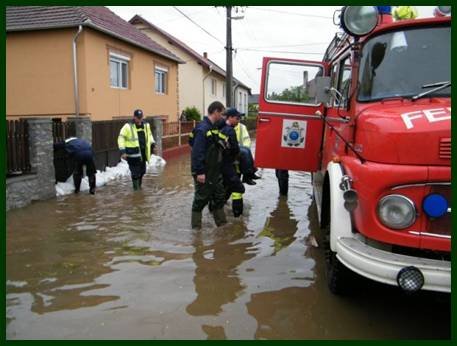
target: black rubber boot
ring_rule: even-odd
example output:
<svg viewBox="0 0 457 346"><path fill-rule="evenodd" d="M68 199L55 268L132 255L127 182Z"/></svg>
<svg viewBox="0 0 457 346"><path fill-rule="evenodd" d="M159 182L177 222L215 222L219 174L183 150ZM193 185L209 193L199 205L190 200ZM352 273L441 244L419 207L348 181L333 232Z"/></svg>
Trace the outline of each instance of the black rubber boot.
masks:
<svg viewBox="0 0 457 346"><path fill-rule="evenodd" d="M215 222L218 227L222 225L227 223L226 218L226 216L223 208L219 208L221 209L216 209L213 211L213 215Z"/></svg>
<svg viewBox="0 0 457 346"><path fill-rule="evenodd" d="M192 211L191 220L191 225L192 229L200 229L202 226L202 212L194 211Z"/></svg>
<svg viewBox="0 0 457 346"><path fill-rule="evenodd" d="M77 174L73 174L73 178L75 189L74 193L76 194L79 193L80 189L81 181L82 179L81 175Z"/></svg>
<svg viewBox="0 0 457 346"><path fill-rule="evenodd" d="M139 186L139 189L143 188L142 187L142 181L143 177L140 177L138 181L139 181L139 185L138 183Z"/></svg>
<svg viewBox="0 0 457 346"><path fill-rule="evenodd" d="M95 194L96 184L96 177L95 175L88 177L89 183L89 187L90 187L89 191L91 195Z"/></svg>
<svg viewBox="0 0 457 346"><path fill-rule="evenodd" d="M140 186L139 185L139 179L132 179L133 189L135 191L139 190Z"/></svg>

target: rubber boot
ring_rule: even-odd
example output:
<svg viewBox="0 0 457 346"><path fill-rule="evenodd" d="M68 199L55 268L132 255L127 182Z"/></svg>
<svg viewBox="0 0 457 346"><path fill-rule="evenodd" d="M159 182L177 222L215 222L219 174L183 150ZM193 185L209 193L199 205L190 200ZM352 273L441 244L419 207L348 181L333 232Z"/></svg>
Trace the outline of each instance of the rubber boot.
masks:
<svg viewBox="0 0 457 346"><path fill-rule="evenodd" d="M89 180L90 191L89 189L90 194L95 194L96 182L96 177L94 174L93 176L89 176L88 180Z"/></svg>
<svg viewBox="0 0 457 346"><path fill-rule="evenodd" d="M226 223L227 223L226 218L226 216L223 208L219 208L221 209L216 209L213 211L213 215L215 222L218 227Z"/></svg>
<svg viewBox="0 0 457 346"><path fill-rule="evenodd" d="M133 189L135 191L139 190L140 186L139 188L139 179L132 179Z"/></svg>
<svg viewBox="0 0 457 346"><path fill-rule="evenodd" d="M191 223L192 229L200 229L202 226L202 212L194 211L192 211L191 219Z"/></svg>
<svg viewBox="0 0 457 346"><path fill-rule="evenodd" d="M142 181L143 177L140 177L139 180L139 189L143 188L142 187Z"/></svg>
<svg viewBox="0 0 457 346"><path fill-rule="evenodd" d="M73 174L73 178L75 189L74 193L76 194L79 193L80 189L81 181L82 179L81 175L77 174Z"/></svg>

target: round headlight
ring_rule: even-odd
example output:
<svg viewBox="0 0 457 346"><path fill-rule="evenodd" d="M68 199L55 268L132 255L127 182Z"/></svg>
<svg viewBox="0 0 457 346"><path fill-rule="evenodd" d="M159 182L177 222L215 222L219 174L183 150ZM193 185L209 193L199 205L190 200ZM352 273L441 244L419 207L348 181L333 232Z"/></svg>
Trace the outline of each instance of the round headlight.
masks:
<svg viewBox="0 0 457 346"><path fill-rule="evenodd" d="M413 202L408 198L404 196L400 195L389 195L384 197L379 201L377 210L380 221L387 227L394 229L402 229L406 228L410 226L415 222L417 214L415 206Z"/></svg>
<svg viewBox="0 0 457 346"><path fill-rule="evenodd" d="M378 22L378 9L374 6L348 6L342 9L342 16L341 25L345 32L353 36L362 36L366 35L372 31L376 26Z"/></svg>

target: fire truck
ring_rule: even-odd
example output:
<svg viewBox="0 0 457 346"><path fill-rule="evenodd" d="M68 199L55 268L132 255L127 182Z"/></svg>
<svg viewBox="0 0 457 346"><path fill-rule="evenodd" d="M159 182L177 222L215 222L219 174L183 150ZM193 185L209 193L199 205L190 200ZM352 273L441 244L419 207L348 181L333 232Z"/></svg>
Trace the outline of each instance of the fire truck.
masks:
<svg viewBox="0 0 457 346"><path fill-rule="evenodd" d="M335 294L349 292L355 274L411 292L422 290L451 292L451 81L451 28L450 7L440 7L432 18L393 20L389 6L348 6L341 9L339 17L341 28L330 43L321 62L269 57L263 59L257 130L255 163L258 167L311 172L314 195L326 253L327 282L330 289Z"/></svg>

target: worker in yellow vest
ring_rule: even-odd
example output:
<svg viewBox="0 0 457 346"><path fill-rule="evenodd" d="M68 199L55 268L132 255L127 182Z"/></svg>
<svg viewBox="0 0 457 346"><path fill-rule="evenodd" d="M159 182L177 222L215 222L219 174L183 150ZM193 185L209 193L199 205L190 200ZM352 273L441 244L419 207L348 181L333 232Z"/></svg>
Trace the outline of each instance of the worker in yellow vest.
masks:
<svg viewBox="0 0 457 346"><path fill-rule="evenodd" d="M118 138L118 144L122 159L127 160L131 174L134 191L140 189L142 184L142 179L146 171L146 162L149 162L155 143L149 123L143 121L143 112L140 108L134 111L133 120L125 124L121 129Z"/></svg>
<svg viewBox="0 0 457 346"><path fill-rule="evenodd" d="M247 183L249 185L255 185L254 179L259 179L261 178L254 173L258 170L254 165L254 161L252 153L250 149L251 143L249 133L246 126L240 122L235 127L235 131L240 148L240 171L243 175L243 183Z"/></svg>

